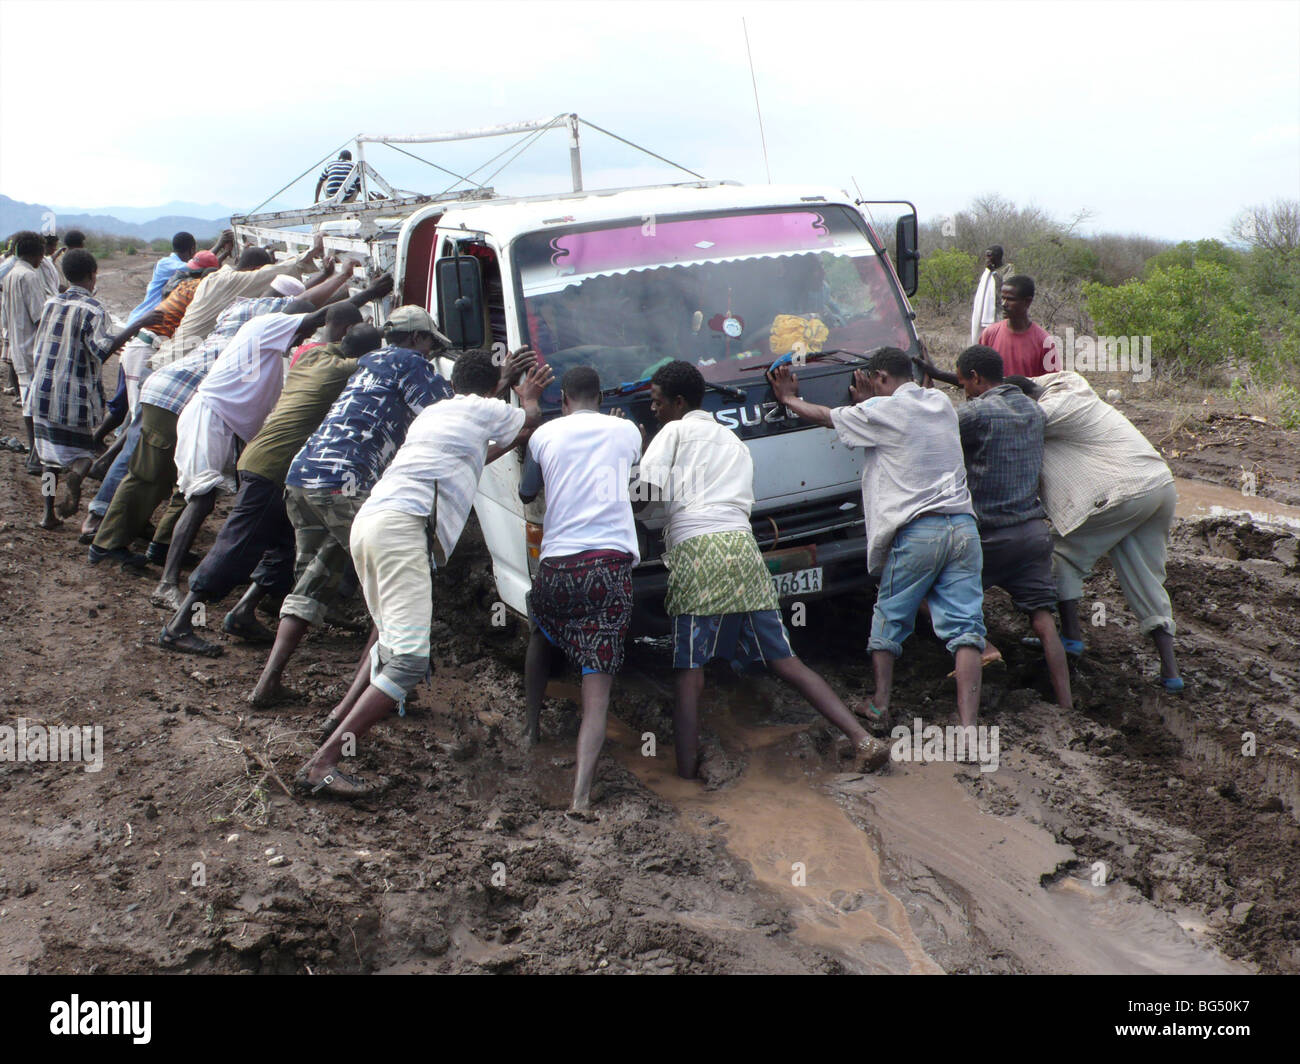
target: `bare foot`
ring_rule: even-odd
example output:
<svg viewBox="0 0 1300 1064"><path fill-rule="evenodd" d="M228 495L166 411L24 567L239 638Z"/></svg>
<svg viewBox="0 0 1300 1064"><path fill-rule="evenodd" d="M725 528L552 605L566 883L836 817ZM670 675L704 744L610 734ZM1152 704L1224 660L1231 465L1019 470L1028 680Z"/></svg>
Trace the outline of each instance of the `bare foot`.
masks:
<svg viewBox="0 0 1300 1064"><path fill-rule="evenodd" d="M82 478L74 473L69 473L61 486L59 499L55 508L57 515L61 518L69 518L79 509Z"/></svg>
<svg viewBox="0 0 1300 1064"><path fill-rule="evenodd" d="M873 737L867 736L857 746L854 752L861 771L866 772L875 772L886 766L890 759L890 746Z"/></svg>
<svg viewBox="0 0 1300 1064"><path fill-rule="evenodd" d="M44 515L37 526L47 531L52 531L62 527L63 522L52 515Z"/></svg>
<svg viewBox="0 0 1300 1064"><path fill-rule="evenodd" d="M160 582L150 596L149 601L151 605L168 610L174 613L180 609L181 601L177 585Z"/></svg>
<svg viewBox="0 0 1300 1064"><path fill-rule="evenodd" d="M267 708L281 703L301 701L304 697L302 693L277 682L263 691L260 683L245 699L252 705L259 708Z"/></svg>

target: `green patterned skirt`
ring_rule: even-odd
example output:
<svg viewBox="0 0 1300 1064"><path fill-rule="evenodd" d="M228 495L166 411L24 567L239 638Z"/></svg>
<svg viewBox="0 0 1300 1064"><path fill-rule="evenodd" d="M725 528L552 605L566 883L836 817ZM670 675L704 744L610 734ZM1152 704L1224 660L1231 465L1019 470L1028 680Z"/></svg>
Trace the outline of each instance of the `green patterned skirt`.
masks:
<svg viewBox="0 0 1300 1064"><path fill-rule="evenodd" d="M779 600L769 572L751 531L736 530L696 536L679 544L664 556L669 575L666 609L670 615L712 616L779 609Z"/></svg>

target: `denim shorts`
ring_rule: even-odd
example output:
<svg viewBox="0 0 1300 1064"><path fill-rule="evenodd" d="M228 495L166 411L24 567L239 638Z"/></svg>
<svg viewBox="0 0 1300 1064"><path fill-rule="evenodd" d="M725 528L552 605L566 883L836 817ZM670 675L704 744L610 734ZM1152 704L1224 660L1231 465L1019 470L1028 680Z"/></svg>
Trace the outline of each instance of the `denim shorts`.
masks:
<svg viewBox="0 0 1300 1064"><path fill-rule="evenodd" d="M923 600L929 604L934 631L952 653L964 645L983 651L986 631L983 620L982 553L978 529L974 516L926 514L913 520L896 533L883 569L873 615L868 651L885 650L899 657L903 643L914 629L916 614Z"/></svg>

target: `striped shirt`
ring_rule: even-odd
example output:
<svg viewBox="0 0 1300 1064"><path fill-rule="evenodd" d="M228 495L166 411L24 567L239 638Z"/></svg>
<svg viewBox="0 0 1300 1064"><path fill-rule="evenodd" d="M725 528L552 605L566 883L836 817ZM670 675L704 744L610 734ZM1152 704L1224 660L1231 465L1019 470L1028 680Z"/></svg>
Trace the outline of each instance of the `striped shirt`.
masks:
<svg viewBox="0 0 1300 1064"><path fill-rule="evenodd" d="M336 160L325 167L320 176L320 180L324 182L322 190L322 198L330 198L342 188L354 166L351 160ZM350 189L357 182L348 180L347 184Z"/></svg>
<svg viewBox="0 0 1300 1064"><path fill-rule="evenodd" d="M192 277L181 281L161 302L158 307L164 317L160 324L150 327L149 331L159 336L171 338L181 322L202 278Z"/></svg>
<svg viewBox="0 0 1300 1064"><path fill-rule="evenodd" d="M105 403L101 380L102 363L109 357L114 337L109 311L84 288L74 285L47 301L36 333L31 408L34 419L88 438L103 418Z"/></svg>
<svg viewBox="0 0 1300 1064"><path fill-rule="evenodd" d="M21 365L29 364L35 353L35 342L47 294L40 271L16 256L13 267L3 281L4 316L7 336L16 361Z"/></svg>

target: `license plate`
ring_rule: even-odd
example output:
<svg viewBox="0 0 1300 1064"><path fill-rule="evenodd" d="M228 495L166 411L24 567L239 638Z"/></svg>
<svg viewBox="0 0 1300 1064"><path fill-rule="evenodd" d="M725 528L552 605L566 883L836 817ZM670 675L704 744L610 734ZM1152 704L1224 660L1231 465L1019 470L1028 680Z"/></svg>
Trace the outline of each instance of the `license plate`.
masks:
<svg viewBox="0 0 1300 1064"><path fill-rule="evenodd" d="M772 578L777 594L781 597L818 592L822 590L823 571L821 567L800 569L793 572L774 574Z"/></svg>

